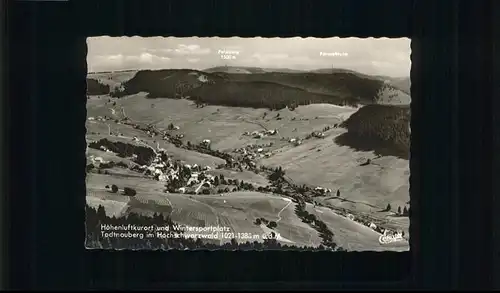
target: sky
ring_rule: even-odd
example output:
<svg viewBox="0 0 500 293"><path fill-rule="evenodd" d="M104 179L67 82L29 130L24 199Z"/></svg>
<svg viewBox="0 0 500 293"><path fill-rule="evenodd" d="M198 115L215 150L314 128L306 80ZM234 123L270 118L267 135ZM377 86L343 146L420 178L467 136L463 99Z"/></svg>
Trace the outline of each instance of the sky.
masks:
<svg viewBox="0 0 500 293"><path fill-rule="evenodd" d="M299 38L220 38L216 37L210 38L189 37L185 38L167 37L111 37L103 36L87 38L88 49L87 62L89 72L113 71L135 69L194 69L201 70L217 66L242 66L272 68L283 68L303 70L309 70L327 68L341 68L354 70L365 74L398 77L409 77L411 65L410 56L410 38L404 38ZM231 51L229 59L222 59L221 51Z"/></svg>

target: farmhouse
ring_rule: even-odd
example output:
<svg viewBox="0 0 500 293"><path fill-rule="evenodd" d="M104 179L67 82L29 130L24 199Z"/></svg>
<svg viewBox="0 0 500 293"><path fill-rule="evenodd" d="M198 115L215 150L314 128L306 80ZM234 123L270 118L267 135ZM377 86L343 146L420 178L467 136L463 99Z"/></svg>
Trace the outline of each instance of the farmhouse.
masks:
<svg viewBox="0 0 500 293"><path fill-rule="evenodd" d="M159 169L164 168L166 167L166 164L162 163L153 163L153 166L156 168L161 168Z"/></svg>
<svg viewBox="0 0 500 293"><path fill-rule="evenodd" d="M191 177L186 184L188 186L192 186L199 183L199 180L196 178Z"/></svg>
<svg viewBox="0 0 500 293"><path fill-rule="evenodd" d="M95 157L94 160L96 162L104 163L106 161L101 157Z"/></svg>

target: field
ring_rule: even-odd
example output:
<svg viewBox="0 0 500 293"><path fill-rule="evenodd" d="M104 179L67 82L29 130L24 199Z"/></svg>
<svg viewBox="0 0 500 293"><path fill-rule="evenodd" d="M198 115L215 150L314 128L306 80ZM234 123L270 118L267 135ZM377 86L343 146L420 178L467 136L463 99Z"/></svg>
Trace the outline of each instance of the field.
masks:
<svg viewBox="0 0 500 293"><path fill-rule="evenodd" d="M336 205L362 211L370 211L383 210L388 203L396 206L404 206L408 199L409 181L409 168L407 161L392 157L383 157L376 159L374 154L354 151L346 147L339 147L333 142L336 132L324 139L309 142L297 147L291 148L286 151L278 153L270 158L264 160L260 163L270 166L282 166L286 171L287 176L297 184L309 184L339 190L341 199L325 197L318 199ZM373 164L366 166L359 166L368 158L373 159Z"/></svg>
<svg viewBox="0 0 500 293"><path fill-rule="evenodd" d="M323 222L333 234L334 243L347 250L397 250L408 250L408 241L385 244L378 242L381 233L341 214L349 213L358 218L366 219L386 229L408 231L409 221L407 216L397 215L397 207L407 207L409 200L409 160L390 155L380 155L372 150L361 151L347 145L337 144L336 138L348 132L342 125L361 108L328 104L313 104L275 110L206 104L201 106L191 99L151 98L146 90L117 97L108 95L91 95L87 101L88 120L86 124L88 144L105 138L112 143L121 143L131 150L117 153L89 147L87 153L89 164L98 157L105 161L120 162L127 166L98 167L87 173L87 203L94 207L102 205L110 216L121 217L131 213L151 216L156 213L167 215L177 224L205 227L214 226L228 227L232 232L256 235L251 241L263 241L262 234L273 232L280 236L276 239L283 244L318 247L323 242L317 226L306 222L298 215L297 192L292 196L278 192L270 179L270 168L283 168L283 183L292 186L322 187L333 191L329 193L304 197L307 212L316 216L318 222ZM153 152L146 154L138 146L150 148L157 154L162 148L173 161L185 166L198 165L204 174L235 181L208 188L202 182L186 189L185 193L178 187L168 192L169 184L137 169L139 165L130 154L150 156L153 161ZM135 72L93 74L89 76L116 89L134 78ZM110 192L105 186L132 187L138 193L132 197ZM259 136L251 133L263 133L275 130L276 134ZM145 131L145 127L151 127L162 134ZM180 172L178 167L172 167L170 171ZM220 243L228 242L232 239L219 239ZM228 187L222 194L216 190ZM315 137L313 133L322 133L322 137ZM209 139L209 146L200 147ZM242 243L250 239L235 239ZM393 207L389 210L385 209L389 203ZM275 226L265 225L273 221ZM230 164L226 156L233 159Z"/></svg>
<svg viewBox="0 0 500 293"><path fill-rule="evenodd" d="M279 196L272 195L255 192L236 192L222 196L205 196L201 195L189 196L182 194L165 193L161 192L162 186L151 180L133 179L95 174L91 174L89 178L87 202L92 206L105 203L106 211L110 210L108 215L124 215L132 212L150 216L155 213L165 213L171 216L176 223L185 225L206 227L215 226L229 227L233 233L248 233L261 236L266 231L261 226L254 224L255 219L262 217L278 223L276 231L282 235L285 239L292 238L294 244L303 246L318 243L317 232L301 222L293 213L293 204ZM114 184L121 186L134 187L139 194L132 199L110 193L103 187L108 184ZM232 239L224 239L225 242Z"/></svg>

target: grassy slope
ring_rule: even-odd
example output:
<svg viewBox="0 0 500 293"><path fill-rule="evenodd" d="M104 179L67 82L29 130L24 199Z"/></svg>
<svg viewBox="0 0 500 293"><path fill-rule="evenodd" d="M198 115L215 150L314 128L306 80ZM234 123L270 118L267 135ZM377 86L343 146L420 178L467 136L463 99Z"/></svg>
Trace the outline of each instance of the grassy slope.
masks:
<svg viewBox="0 0 500 293"><path fill-rule="evenodd" d="M352 70L344 69L337 69L326 68L322 69L318 69L309 72L326 74L335 73L351 73L359 76L363 78L378 79L384 81L388 81L394 88L398 89L407 94L410 95L410 88L411 82L409 77L399 77L377 76L373 76L360 73Z"/></svg>
<svg viewBox="0 0 500 293"><path fill-rule="evenodd" d="M155 148L157 143L171 153L174 159L180 160L184 162L189 162L192 164L216 166L225 162L222 159L188 150L177 148L172 144L162 140L158 137L152 138L146 135L143 131L135 129L128 125L118 124L113 121L102 122L98 121L88 121L86 125L87 127L87 140L98 140L102 138L107 138L112 141L120 141L132 144L136 144L131 138L136 137L146 142L146 144ZM140 97L117 100L117 114L119 109L123 104L126 109L131 111L126 111L127 115L130 115L140 122L146 123L159 118L152 115L146 115L149 120L142 121L140 115L133 115L137 113L130 108L130 99L138 101L150 107L150 102L146 99ZM101 116L105 115L112 116L106 104L107 99L99 99L95 98L88 101L87 106L88 116ZM124 136L108 135L108 125L114 133L122 134ZM172 102L183 102L175 100L165 100ZM165 128L171 120L166 120ZM97 132L101 133L98 135L89 133L95 133ZM139 112L144 114L144 112L140 111Z"/></svg>

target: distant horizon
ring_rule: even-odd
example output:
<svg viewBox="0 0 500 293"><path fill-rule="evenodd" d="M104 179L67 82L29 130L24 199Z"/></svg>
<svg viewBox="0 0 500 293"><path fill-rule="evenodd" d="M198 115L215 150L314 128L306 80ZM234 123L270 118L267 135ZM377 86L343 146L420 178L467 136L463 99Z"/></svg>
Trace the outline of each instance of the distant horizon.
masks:
<svg viewBox="0 0 500 293"><path fill-rule="evenodd" d="M139 71L144 71L149 70L153 71L170 70L190 70L203 71L215 68L221 67L227 67L221 64L221 66L217 66L209 67L204 69L186 68L170 68L138 69L123 69L115 70L93 71L88 71L87 74L108 73L120 72ZM280 70L278 69L284 70L297 71L297 73L304 72L304 73L309 72L320 70L324 70L331 69L326 67L322 68L310 69L304 70L279 67L267 67L245 66L232 65L227 68L258 68L263 69ZM359 71L347 68L337 68L335 67L331 70L340 70L351 71L370 76L380 76L398 79L403 78L410 78L410 73L406 76L394 76L378 74L377 75L373 74L366 73ZM237 72L233 74L238 74ZM241 74L246 74L245 72Z"/></svg>
<svg viewBox="0 0 500 293"><path fill-rule="evenodd" d="M357 38L353 37L345 38L336 37L326 38L302 38L298 37L284 38L267 38L257 37L253 38L185 37L181 38L173 37L116 37L103 36L87 38L88 51L87 62L89 72L103 72L131 70L183 69L204 70L215 67L229 66L234 67L251 67L273 69L284 69L302 71L333 68L349 70L372 76L403 77L408 77L411 69L411 40L407 38Z"/></svg>

